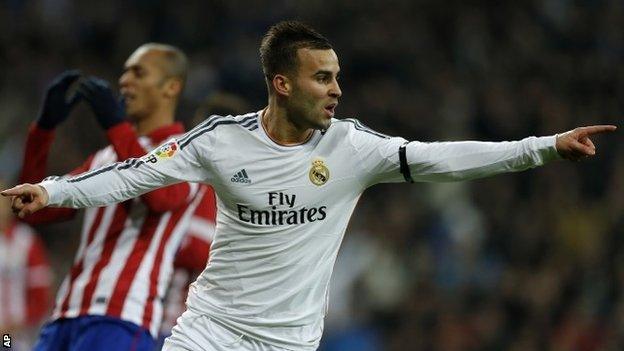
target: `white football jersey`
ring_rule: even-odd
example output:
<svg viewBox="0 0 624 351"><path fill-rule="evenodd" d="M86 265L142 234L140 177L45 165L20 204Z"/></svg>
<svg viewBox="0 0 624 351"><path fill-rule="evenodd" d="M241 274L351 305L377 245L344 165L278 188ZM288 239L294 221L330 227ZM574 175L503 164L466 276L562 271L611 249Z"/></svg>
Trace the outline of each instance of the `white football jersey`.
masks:
<svg viewBox="0 0 624 351"><path fill-rule="evenodd" d="M182 137L171 140L140 159L132 159L68 179L53 178L40 183L48 190L51 206L91 207L132 198L155 188L181 181L210 183L216 191L218 208L216 231L207 268L190 288L187 307L249 337L283 348L310 351L318 346L322 333L330 279L337 254L350 217L362 192L371 185L382 182L419 181L453 181L483 177L503 172L518 171L537 166L558 157L555 147L555 137L527 138L520 141L495 143L473 142L408 143L402 138L386 136L370 129L353 119L334 120L326 131L317 130L305 144L294 146L280 146L269 138L260 122L261 112L238 116L212 116Z"/></svg>

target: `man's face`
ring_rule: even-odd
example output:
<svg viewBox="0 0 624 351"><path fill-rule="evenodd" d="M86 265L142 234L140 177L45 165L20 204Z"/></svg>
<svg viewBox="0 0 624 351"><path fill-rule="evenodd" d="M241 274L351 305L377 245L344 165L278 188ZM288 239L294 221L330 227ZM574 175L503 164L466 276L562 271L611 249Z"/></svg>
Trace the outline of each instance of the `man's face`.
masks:
<svg viewBox="0 0 624 351"><path fill-rule="evenodd" d="M335 112L341 92L337 79L340 69L337 56L334 50L317 50L304 48L297 51L298 61L298 67L293 82L293 88L289 100L290 115L293 123L305 128L322 129L327 129Z"/></svg>
<svg viewBox="0 0 624 351"><path fill-rule="evenodd" d="M129 57L124 66L124 71L119 80L121 93L125 100L126 115L135 120L139 120L147 118L162 104L165 97L164 88L164 84L166 77L163 67L164 61L162 57L162 53L156 50L152 50L139 48Z"/></svg>

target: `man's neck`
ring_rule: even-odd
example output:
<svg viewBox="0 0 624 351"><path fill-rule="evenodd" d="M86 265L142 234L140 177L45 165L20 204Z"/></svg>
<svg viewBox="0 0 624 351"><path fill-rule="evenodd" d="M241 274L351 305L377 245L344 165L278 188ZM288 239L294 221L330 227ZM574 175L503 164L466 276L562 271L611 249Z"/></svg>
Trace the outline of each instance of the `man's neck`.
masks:
<svg viewBox="0 0 624 351"><path fill-rule="evenodd" d="M149 116L139 120L135 124L138 135L147 135L160 128L169 125L173 123L174 119L173 112L166 111L156 112Z"/></svg>
<svg viewBox="0 0 624 351"><path fill-rule="evenodd" d="M310 138L314 131L313 129L300 127L295 124L288 118L288 114L286 110L276 104L269 103L269 106L263 110L261 117L261 121L264 128L269 137L278 144L287 146L305 143Z"/></svg>

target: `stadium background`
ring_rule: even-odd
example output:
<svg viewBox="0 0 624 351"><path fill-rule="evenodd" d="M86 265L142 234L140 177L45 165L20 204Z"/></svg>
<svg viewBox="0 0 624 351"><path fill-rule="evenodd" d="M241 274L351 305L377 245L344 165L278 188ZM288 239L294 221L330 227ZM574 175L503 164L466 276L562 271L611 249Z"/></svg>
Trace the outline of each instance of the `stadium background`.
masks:
<svg viewBox="0 0 624 351"><path fill-rule="evenodd" d="M31 1L7 0L0 2L0 175L14 183L27 125L34 119L46 85L57 74L71 67L116 82L125 59L138 45L151 40L177 45L189 54L192 69L179 116L188 125L195 109L205 97L220 91L238 94L254 110L264 107L266 96L257 51L261 35L276 21L295 18L311 24L332 41L341 60L343 94L337 116L355 118L384 133L422 141L471 139L499 141L534 135L548 135L580 125L607 123L621 124L624 99L624 1L577 0L513 1L265 1L79 1L59 0ZM581 163L559 162L539 170L458 184L381 185L367 191L356 210L335 270L322 350L624 350L624 144L620 133L597 138L598 157ZM89 109L80 105L58 132L49 165L52 174L62 174L106 142ZM67 270L78 243L78 222L39 228L51 252L58 280Z"/></svg>

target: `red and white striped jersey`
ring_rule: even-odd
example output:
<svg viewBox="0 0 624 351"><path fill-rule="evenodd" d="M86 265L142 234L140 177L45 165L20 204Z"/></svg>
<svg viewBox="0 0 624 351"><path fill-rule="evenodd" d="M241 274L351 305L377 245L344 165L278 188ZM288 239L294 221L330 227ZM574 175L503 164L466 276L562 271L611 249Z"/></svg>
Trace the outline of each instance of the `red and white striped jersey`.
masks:
<svg viewBox="0 0 624 351"><path fill-rule="evenodd" d="M175 324L177 319L186 309L185 302L187 297L189 286L205 268L209 257L210 248L214 235L216 219L216 203L213 189L206 185L202 185L206 190L196 210L191 219L187 233L181 244L174 261L174 272L164 305L164 316L161 328L161 334L166 335L170 334L171 329Z"/></svg>
<svg viewBox="0 0 624 351"><path fill-rule="evenodd" d="M43 318L48 312L50 305L50 299L52 275L45 248L40 238L29 226L21 223L14 223L5 231L0 231L0 330L7 330L4 328L20 328L34 326L41 322Z"/></svg>
<svg viewBox="0 0 624 351"><path fill-rule="evenodd" d="M76 317L84 315L105 315L132 322L149 330L156 337L163 317L162 302L173 271L173 260L187 229L189 221L199 203L199 186L195 184L181 183L121 203L103 207L85 209L80 244L73 263L58 292L51 320ZM125 122L106 131L112 144L95 153L80 167L69 174L77 174L97 169L114 162L140 156L165 139L184 132L180 123L160 128L147 136L137 137L132 127ZM41 167L33 164L38 159L43 159L43 166L53 137L52 133L33 126L28 137L22 180L30 181L42 175ZM53 221L71 217L75 210L67 209L51 209L36 213L29 218L33 223Z"/></svg>

